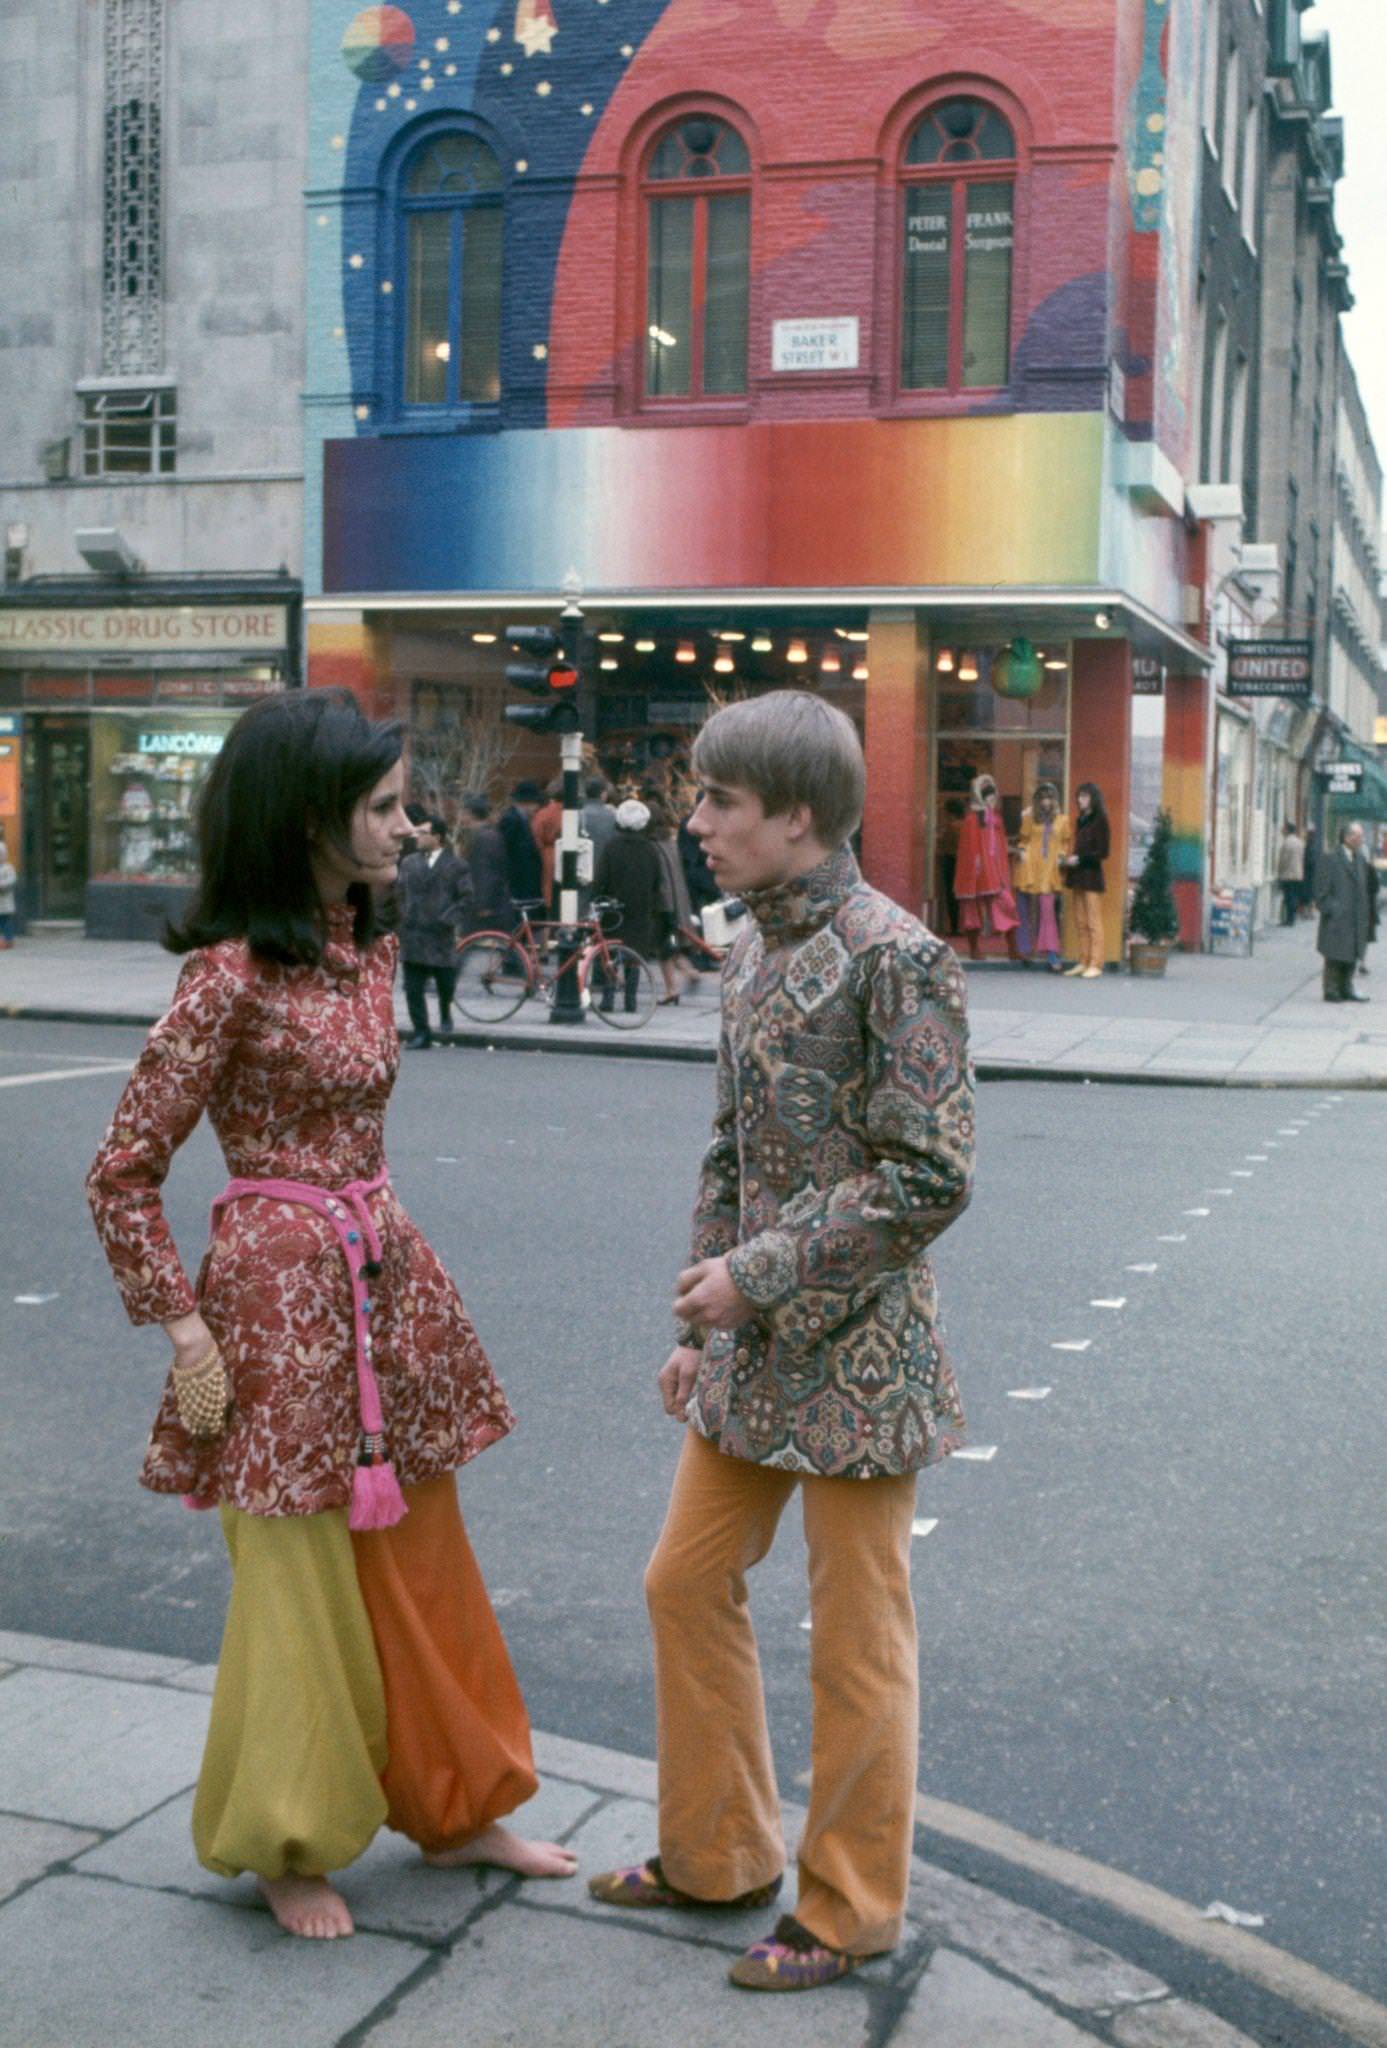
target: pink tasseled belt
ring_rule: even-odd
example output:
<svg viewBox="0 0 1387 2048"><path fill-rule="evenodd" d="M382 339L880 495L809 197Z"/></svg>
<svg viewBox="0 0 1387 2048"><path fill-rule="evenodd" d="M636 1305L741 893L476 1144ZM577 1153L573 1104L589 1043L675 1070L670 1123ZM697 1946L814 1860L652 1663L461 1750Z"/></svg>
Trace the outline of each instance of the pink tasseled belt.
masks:
<svg viewBox="0 0 1387 2048"><path fill-rule="evenodd" d="M351 1282L353 1326L361 1434L353 1481L348 1526L355 1531L392 1527L408 1512L396 1476L386 1453L383 1415L372 1359L370 1282L381 1273L382 1247L368 1207L368 1198L389 1183L388 1167L371 1179L354 1181L332 1192L304 1182L278 1179L233 1178L212 1205L211 1224L214 1235L224 1209L234 1201L251 1198L275 1200L302 1206L323 1217L333 1228L345 1258Z"/></svg>

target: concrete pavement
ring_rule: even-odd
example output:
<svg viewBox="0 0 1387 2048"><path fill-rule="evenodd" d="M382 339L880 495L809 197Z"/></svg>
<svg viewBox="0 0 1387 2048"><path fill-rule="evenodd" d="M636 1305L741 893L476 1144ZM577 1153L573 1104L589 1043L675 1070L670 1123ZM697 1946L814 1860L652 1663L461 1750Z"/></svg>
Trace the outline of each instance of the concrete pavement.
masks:
<svg viewBox="0 0 1387 2048"><path fill-rule="evenodd" d="M1163 980L1145 980L1115 971L1092 983L988 962L968 970L974 1051L980 1077L1249 1086L1387 1087L1387 963L1358 986L1378 998L1371 1003L1329 1007L1321 999L1313 923L1259 933L1250 959L1173 954ZM146 1024L160 1014L173 985L178 963L155 945L42 935L25 937L0 957L0 1013L57 1020ZM528 1002L507 1023L483 1028L459 1020L456 1042L640 1057L710 1060L715 1056L718 1022L717 981L711 974L676 1007L664 1007L639 1031L614 1031L590 1016L581 1027L554 1027L540 1002Z"/></svg>
<svg viewBox="0 0 1387 2048"><path fill-rule="evenodd" d="M428 1870L402 1838L384 1833L341 1882L360 1930L348 1944L294 1943L278 1933L246 1880L224 1884L194 1863L187 1829L213 1671L175 1659L12 1633L0 1635L0 2039L16 2048L244 2048L249 2040L305 2048L626 2048L775 2048L1085 2048L1254 2048L1254 2042L1382 2041L1370 2002L1349 1994L1344 2035L1286 2007L1269 2031L1246 2034L1119 1953L930 1861L915 1860L905 1943L839 1986L806 1996L767 1999L736 1992L724 1982L728 1960L765 1928L768 1914L705 1921L672 1914L620 1914L594 1905L581 1883L526 1886L501 1874ZM572 1843L584 1874L647 1854L656 1841L653 1764L630 1755L541 1734L536 1748L544 1785L519 1824ZM791 1842L803 1815L787 1808Z"/></svg>

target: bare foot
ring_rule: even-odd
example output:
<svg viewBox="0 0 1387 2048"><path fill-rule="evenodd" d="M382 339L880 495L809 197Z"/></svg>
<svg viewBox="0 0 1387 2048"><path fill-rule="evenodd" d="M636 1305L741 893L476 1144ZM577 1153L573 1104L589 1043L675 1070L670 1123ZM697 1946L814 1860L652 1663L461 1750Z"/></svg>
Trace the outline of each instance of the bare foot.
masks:
<svg viewBox="0 0 1387 2048"><path fill-rule="evenodd" d="M577 1871L577 1856L557 1843L527 1841L498 1823L493 1823L461 1844L445 1850L424 1853L424 1861L436 1867L488 1866L509 1870L526 1877L563 1879L572 1877Z"/></svg>
<svg viewBox="0 0 1387 2048"><path fill-rule="evenodd" d="M354 1924L345 1901L324 1878L289 1875L277 1880L257 1879L258 1887L280 1927L289 1934L311 1939L332 1939L354 1934Z"/></svg>

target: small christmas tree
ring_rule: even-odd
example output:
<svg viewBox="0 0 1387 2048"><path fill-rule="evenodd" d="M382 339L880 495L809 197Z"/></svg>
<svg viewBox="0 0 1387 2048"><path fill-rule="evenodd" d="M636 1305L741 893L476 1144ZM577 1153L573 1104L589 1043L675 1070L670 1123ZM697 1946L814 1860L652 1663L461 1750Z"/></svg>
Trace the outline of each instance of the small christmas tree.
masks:
<svg viewBox="0 0 1387 2048"><path fill-rule="evenodd" d="M1157 814L1153 835L1133 899L1129 921L1132 934L1151 944L1170 944L1179 936L1180 924L1171 881L1170 850L1173 827L1170 812L1162 808Z"/></svg>

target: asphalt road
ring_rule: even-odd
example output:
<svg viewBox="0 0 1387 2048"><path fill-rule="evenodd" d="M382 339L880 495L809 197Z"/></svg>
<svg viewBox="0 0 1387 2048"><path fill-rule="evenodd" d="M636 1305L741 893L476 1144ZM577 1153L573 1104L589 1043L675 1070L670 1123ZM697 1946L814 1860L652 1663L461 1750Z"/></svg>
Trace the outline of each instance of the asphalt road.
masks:
<svg viewBox="0 0 1387 2048"><path fill-rule="evenodd" d="M1381 1178L1387 1099L1098 1087L1011 1083L983 1091L977 1199L936 1255L950 1336L976 1444L996 1456L950 1463L922 1481L920 1512L938 1525L915 1543L923 1676L922 1788L1196 1901L1220 1899L1265 1916L1265 1939L1383 1997L1384 1440ZM439 1050L409 1059L392 1114L389 1152L401 1194L456 1275L522 1422L463 1476L463 1506L539 1727L650 1755L652 1704L640 1583L679 1444L653 1393L713 1082L706 1068ZM73 1078L0 1089L6 1167L0 1273L5 1459L0 1484L0 1617L4 1626L212 1659L227 1583L216 1524L138 1491L133 1479L165 1366L161 1337L127 1327L85 1219L80 1181L119 1084L80 1066L133 1055L137 1036L120 1030L0 1024L0 1078L59 1069ZM792 1511L754 1593L773 1728L786 1791L809 1763L802 1540ZM171 1176L169 1208L190 1265L199 1251L220 1162L202 1130Z"/></svg>

